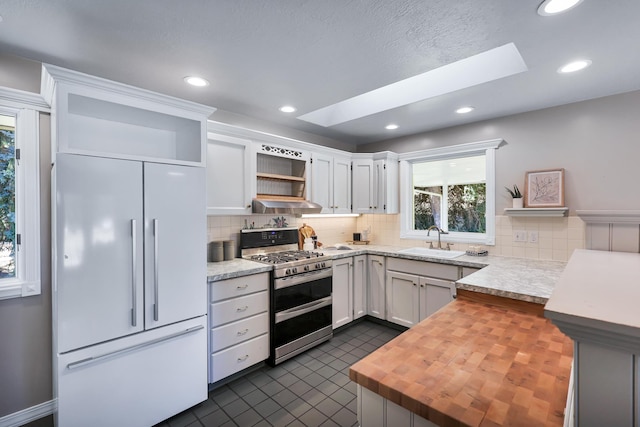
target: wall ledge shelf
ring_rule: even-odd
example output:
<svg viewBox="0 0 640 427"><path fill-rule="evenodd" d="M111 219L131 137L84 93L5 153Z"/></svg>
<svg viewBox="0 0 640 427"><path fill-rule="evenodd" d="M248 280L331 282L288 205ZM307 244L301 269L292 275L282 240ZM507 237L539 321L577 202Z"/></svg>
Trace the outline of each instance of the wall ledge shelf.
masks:
<svg viewBox="0 0 640 427"><path fill-rule="evenodd" d="M505 208L504 211L505 215L509 216L518 217L562 217L567 216L569 208L565 207L559 208Z"/></svg>

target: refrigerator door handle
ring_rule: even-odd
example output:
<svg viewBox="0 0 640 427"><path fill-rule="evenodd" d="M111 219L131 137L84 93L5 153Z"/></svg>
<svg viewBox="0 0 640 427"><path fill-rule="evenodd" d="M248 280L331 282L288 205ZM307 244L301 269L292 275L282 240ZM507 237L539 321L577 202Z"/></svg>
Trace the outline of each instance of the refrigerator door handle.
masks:
<svg viewBox="0 0 640 427"><path fill-rule="evenodd" d="M96 356L83 359L67 364L67 368L70 370L98 362L106 359L119 356L131 352L137 351L141 349L177 338L189 334L196 332L204 328L204 325L198 325L179 332L174 333L163 337L158 338L142 343Z"/></svg>
<svg viewBox="0 0 640 427"><path fill-rule="evenodd" d="M132 298L131 321L131 325L135 327L137 324L137 251L136 220L131 218L132 252Z"/></svg>
<svg viewBox="0 0 640 427"><path fill-rule="evenodd" d="M159 267L158 256L158 243L159 223L158 219L154 219L153 222L154 246L154 311L154 321L159 321L159 300L158 293L159 289L158 282Z"/></svg>

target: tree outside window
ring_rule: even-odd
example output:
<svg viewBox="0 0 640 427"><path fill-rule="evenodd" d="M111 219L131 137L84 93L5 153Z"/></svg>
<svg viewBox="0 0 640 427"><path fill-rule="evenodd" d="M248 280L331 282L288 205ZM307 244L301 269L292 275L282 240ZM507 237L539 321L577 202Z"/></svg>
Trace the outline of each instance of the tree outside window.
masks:
<svg viewBox="0 0 640 427"><path fill-rule="evenodd" d="M0 279L15 276L15 120L13 117L1 115L0 118Z"/></svg>

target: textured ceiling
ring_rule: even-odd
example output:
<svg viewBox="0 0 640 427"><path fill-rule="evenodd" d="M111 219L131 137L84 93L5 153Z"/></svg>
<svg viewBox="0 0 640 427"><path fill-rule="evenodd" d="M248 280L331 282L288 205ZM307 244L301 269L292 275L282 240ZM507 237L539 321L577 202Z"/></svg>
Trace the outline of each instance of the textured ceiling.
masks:
<svg viewBox="0 0 640 427"><path fill-rule="evenodd" d="M0 51L49 63L206 104L232 112L351 143L365 143L613 94L640 89L639 0L584 0L577 8L555 17L541 17L536 12L539 1L471 0L321 0L275 0L271 1L239 0L117 0L101 1L75 0L3 0L0 10ZM515 43L528 68L526 72L329 127L323 127L299 120L294 117L511 42ZM570 76L556 74L557 67L579 56L593 59L593 67ZM207 78L212 84L202 90L185 86L182 77L195 74ZM294 104L299 110L291 117L277 111L282 104ZM464 116L452 112L463 105L474 105L477 110ZM401 126L394 132L383 129L385 125L392 122Z"/></svg>

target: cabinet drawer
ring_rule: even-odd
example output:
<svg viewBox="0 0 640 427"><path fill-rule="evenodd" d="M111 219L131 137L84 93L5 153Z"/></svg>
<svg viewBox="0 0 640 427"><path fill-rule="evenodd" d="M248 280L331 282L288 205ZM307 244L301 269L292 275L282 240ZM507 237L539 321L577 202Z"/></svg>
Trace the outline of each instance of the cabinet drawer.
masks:
<svg viewBox="0 0 640 427"><path fill-rule="evenodd" d="M210 289L210 301L215 302L226 299L262 291L268 290L269 284L269 273L262 273L260 274L252 275L219 281L209 283Z"/></svg>
<svg viewBox="0 0 640 427"><path fill-rule="evenodd" d="M414 274L422 276L433 277L451 280L458 280L459 267L454 265L449 265L423 261L416 261L389 257L387 260L387 270L390 270Z"/></svg>
<svg viewBox="0 0 640 427"><path fill-rule="evenodd" d="M268 334L266 334L211 355L210 378L211 383L218 381L255 364L263 361L267 359L269 354L269 343Z"/></svg>
<svg viewBox="0 0 640 427"><path fill-rule="evenodd" d="M269 328L269 322L268 313L265 312L236 322L215 328L210 331L210 338L211 354L220 350L253 338L268 332Z"/></svg>
<svg viewBox="0 0 640 427"><path fill-rule="evenodd" d="M264 291L241 297L235 298L212 304L210 307L210 325L214 327L232 322L268 311L268 292Z"/></svg>

